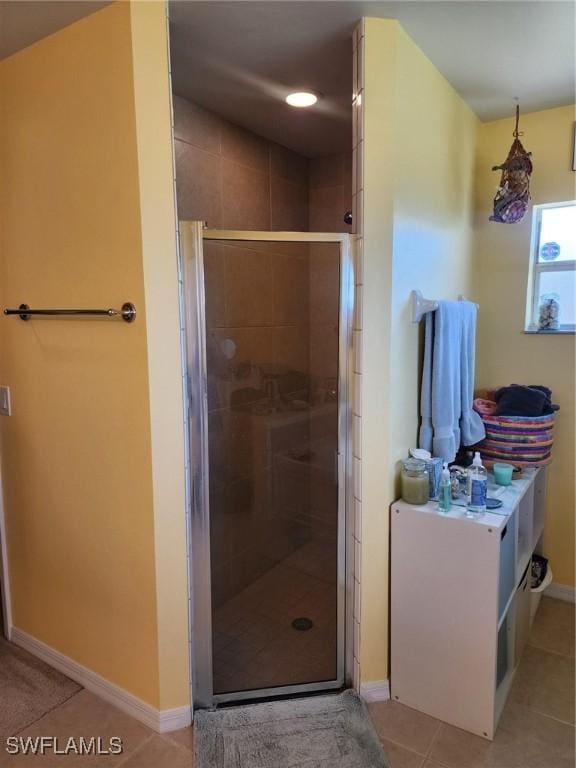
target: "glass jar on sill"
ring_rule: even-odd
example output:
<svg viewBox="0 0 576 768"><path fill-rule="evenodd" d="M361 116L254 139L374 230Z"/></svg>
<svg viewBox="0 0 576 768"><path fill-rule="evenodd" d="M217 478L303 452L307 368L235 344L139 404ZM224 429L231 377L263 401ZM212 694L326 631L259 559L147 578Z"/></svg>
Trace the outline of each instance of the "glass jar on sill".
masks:
<svg viewBox="0 0 576 768"><path fill-rule="evenodd" d="M410 458L403 461L401 476L401 492L402 500L409 504L422 505L427 503L429 499L429 482L428 473L425 462L418 459Z"/></svg>
<svg viewBox="0 0 576 768"><path fill-rule="evenodd" d="M544 294L540 297L539 308L538 329L542 331L558 330L560 326L560 299L559 294L553 293Z"/></svg>

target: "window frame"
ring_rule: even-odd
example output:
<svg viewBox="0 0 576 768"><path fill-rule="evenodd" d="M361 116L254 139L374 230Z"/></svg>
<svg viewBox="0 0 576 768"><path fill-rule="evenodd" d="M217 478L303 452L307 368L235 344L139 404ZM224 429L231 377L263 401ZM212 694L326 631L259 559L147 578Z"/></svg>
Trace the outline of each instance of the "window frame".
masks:
<svg viewBox="0 0 576 768"><path fill-rule="evenodd" d="M540 262L538 258L539 252L539 245L543 210L555 208L576 207L576 200L568 200L554 203L536 204L532 206L532 225L527 299L526 303L525 332L545 335L549 334L576 333L576 324L561 323L558 330L539 330L537 321L538 314L540 275L545 272L576 272L576 260L568 260L556 262Z"/></svg>

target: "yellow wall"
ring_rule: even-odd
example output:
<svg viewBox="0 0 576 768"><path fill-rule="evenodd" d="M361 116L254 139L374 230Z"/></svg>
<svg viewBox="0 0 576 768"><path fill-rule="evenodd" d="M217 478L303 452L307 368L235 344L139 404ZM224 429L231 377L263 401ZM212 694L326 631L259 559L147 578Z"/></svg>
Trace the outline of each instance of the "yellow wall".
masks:
<svg viewBox="0 0 576 768"><path fill-rule="evenodd" d="M566 585L575 585L574 539L575 479L575 335L531 335L523 333L525 313L531 230L531 215L518 224L504 225L488 221L500 174L490 170L505 159L513 138L514 120L510 118L481 125L479 136L476 173L475 258L474 295L482 306L479 317L477 387L492 387L510 383L545 384L553 390L555 400L560 406L555 433L554 460L549 470L548 513L545 534L545 552L551 561L555 582ZM532 204L572 200L576 197L575 173L571 170L575 106L566 107L521 115L522 140L526 149L533 152L534 171L531 184Z"/></svg>
<svg viewBox="0 0 576 768"><path fill-rule="evenodd" d="M381 680L388 676L388 506L397 495L397 464L417 442L420 344L418 327L410 322L410 291L417 288L430 297L454 298L470 292L471 260L471 220L475 140L479 121L395 20L365 19L364 206L364 276L362 354L363 365L362 512L362 586L361 675L363 681Z"/></svg>
<svg viewBox="0 0 576 768"><path fill-rule="evenodd" d="M170 105L171 89L169 73L166 8L165 2L131 2L132 40L137 137L139 169L142 251L145 291L148 357L150 424L151 429L158 637L159 705L162 710L182 706L189 702L188 592L186 547L184 453L184 421L177 262L176 219L173 179L173 143Z"/></svg>
<svg viewBox="0 0 576 768"><path fill-rule="evenodd" d="M187 703L185 550L183 484L182 415L179 378L177 296L164 3L115 3L0 62L1 107L0 134L0 280L4 305L116 307L131 299L139 310L135 325L112 321L37 319L25 324L15 317L0 320L0 381L12 388L13 417L1 420L2 458L14 625L155 706L177 706ZM144 49L156 69L149 85L156 102L153 110L142 87L147 70ZM172 658L167 658L167 642L174 644ZM149 144L156 130L155 148Z"/></svg>

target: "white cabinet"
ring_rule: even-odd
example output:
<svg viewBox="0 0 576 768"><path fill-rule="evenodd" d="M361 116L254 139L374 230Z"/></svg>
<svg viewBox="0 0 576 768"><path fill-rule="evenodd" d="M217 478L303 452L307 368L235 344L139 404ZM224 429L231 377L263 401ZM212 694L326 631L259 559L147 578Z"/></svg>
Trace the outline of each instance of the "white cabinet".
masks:
<svg viewBox="0 0 576 768"><path fill-rule="evenodd" d="M543 530L544 514L545 470L524 471L523 477L505 488L489 484L489 496L500 498L504 506L477 519L465 518L462 507L454 506L448 514L439 513L436 501L418 507L397 500L391 507L391 692L394 700L488 739L492 739L529 631L530 613L530 559Z"/></svg>

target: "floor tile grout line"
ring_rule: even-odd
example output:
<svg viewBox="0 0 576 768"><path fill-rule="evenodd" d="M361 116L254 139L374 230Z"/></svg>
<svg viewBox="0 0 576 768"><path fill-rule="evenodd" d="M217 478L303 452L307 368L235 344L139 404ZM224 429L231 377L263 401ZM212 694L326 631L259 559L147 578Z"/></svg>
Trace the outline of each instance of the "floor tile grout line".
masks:
<svg viewBox="0 0 576 768"><path fill-rule="evenodd" d="M123 755L120 761L117 765L117 768L121 768L121 766L125 765L127 761L140 752L141 749L150 741L151 741L154 735L154 731L148 735L144 741L132 750Z"/></svg>
<svg viewBox="0 0 576 768"><path fill-rule="evenodd" d="M372 724L376 732L381 743L382 743L382 739L412 754L422 758L427 759L427 755L417 751L410 747L408 747L403 743L397 741L387 736L380 736L377 729L376 725L372 719L371 720Z"/></svg>
<svg viewBox="0 0 576 768"><path fill-rule="evenodd" d="M558 718L552 715L543 712L532 707L528 705L522 705L531 711L541 716L549 719L561 724L571 726L572 728L576 728L576 722L572 722Z"/></svg>
<svg viewBox="0 0 576 768"><path fill-rule="evenodd" d="M431 757L431 753L436 741L442 727L443 723L442 721L438 721L438 726L431 740L430 744L426 753L426 757L429 758Z"/></svg>
<svg viewBox="0 0 576 768"><path fill-rule="evenodd" d="M171 732L165 732L156 734L166 743L170 745L178 748L188 754L192 754L193 750L180 742L170 735ZM193 725L188 727L193 728Z"/></svg>
<svg viewBox="0 0 576 768"><path fill-rule="evenodd" d="M19 736L23 734L27 729L33 726L49 714L53 712L68 702L76 696L86 689L82 687L78 687L80 688L65 699L56 704L23 728L14 734L15 736Z"/></svg>
<svg viewBox="0 0 576 768"><path fill-rule="evenodd" d="M548 648L538 645L528 641L527 645L532 648L549 653L555 656L559 656L566 659L575 659L575 656L571 654L564 654L557 651L554 651Z"/></svg>

